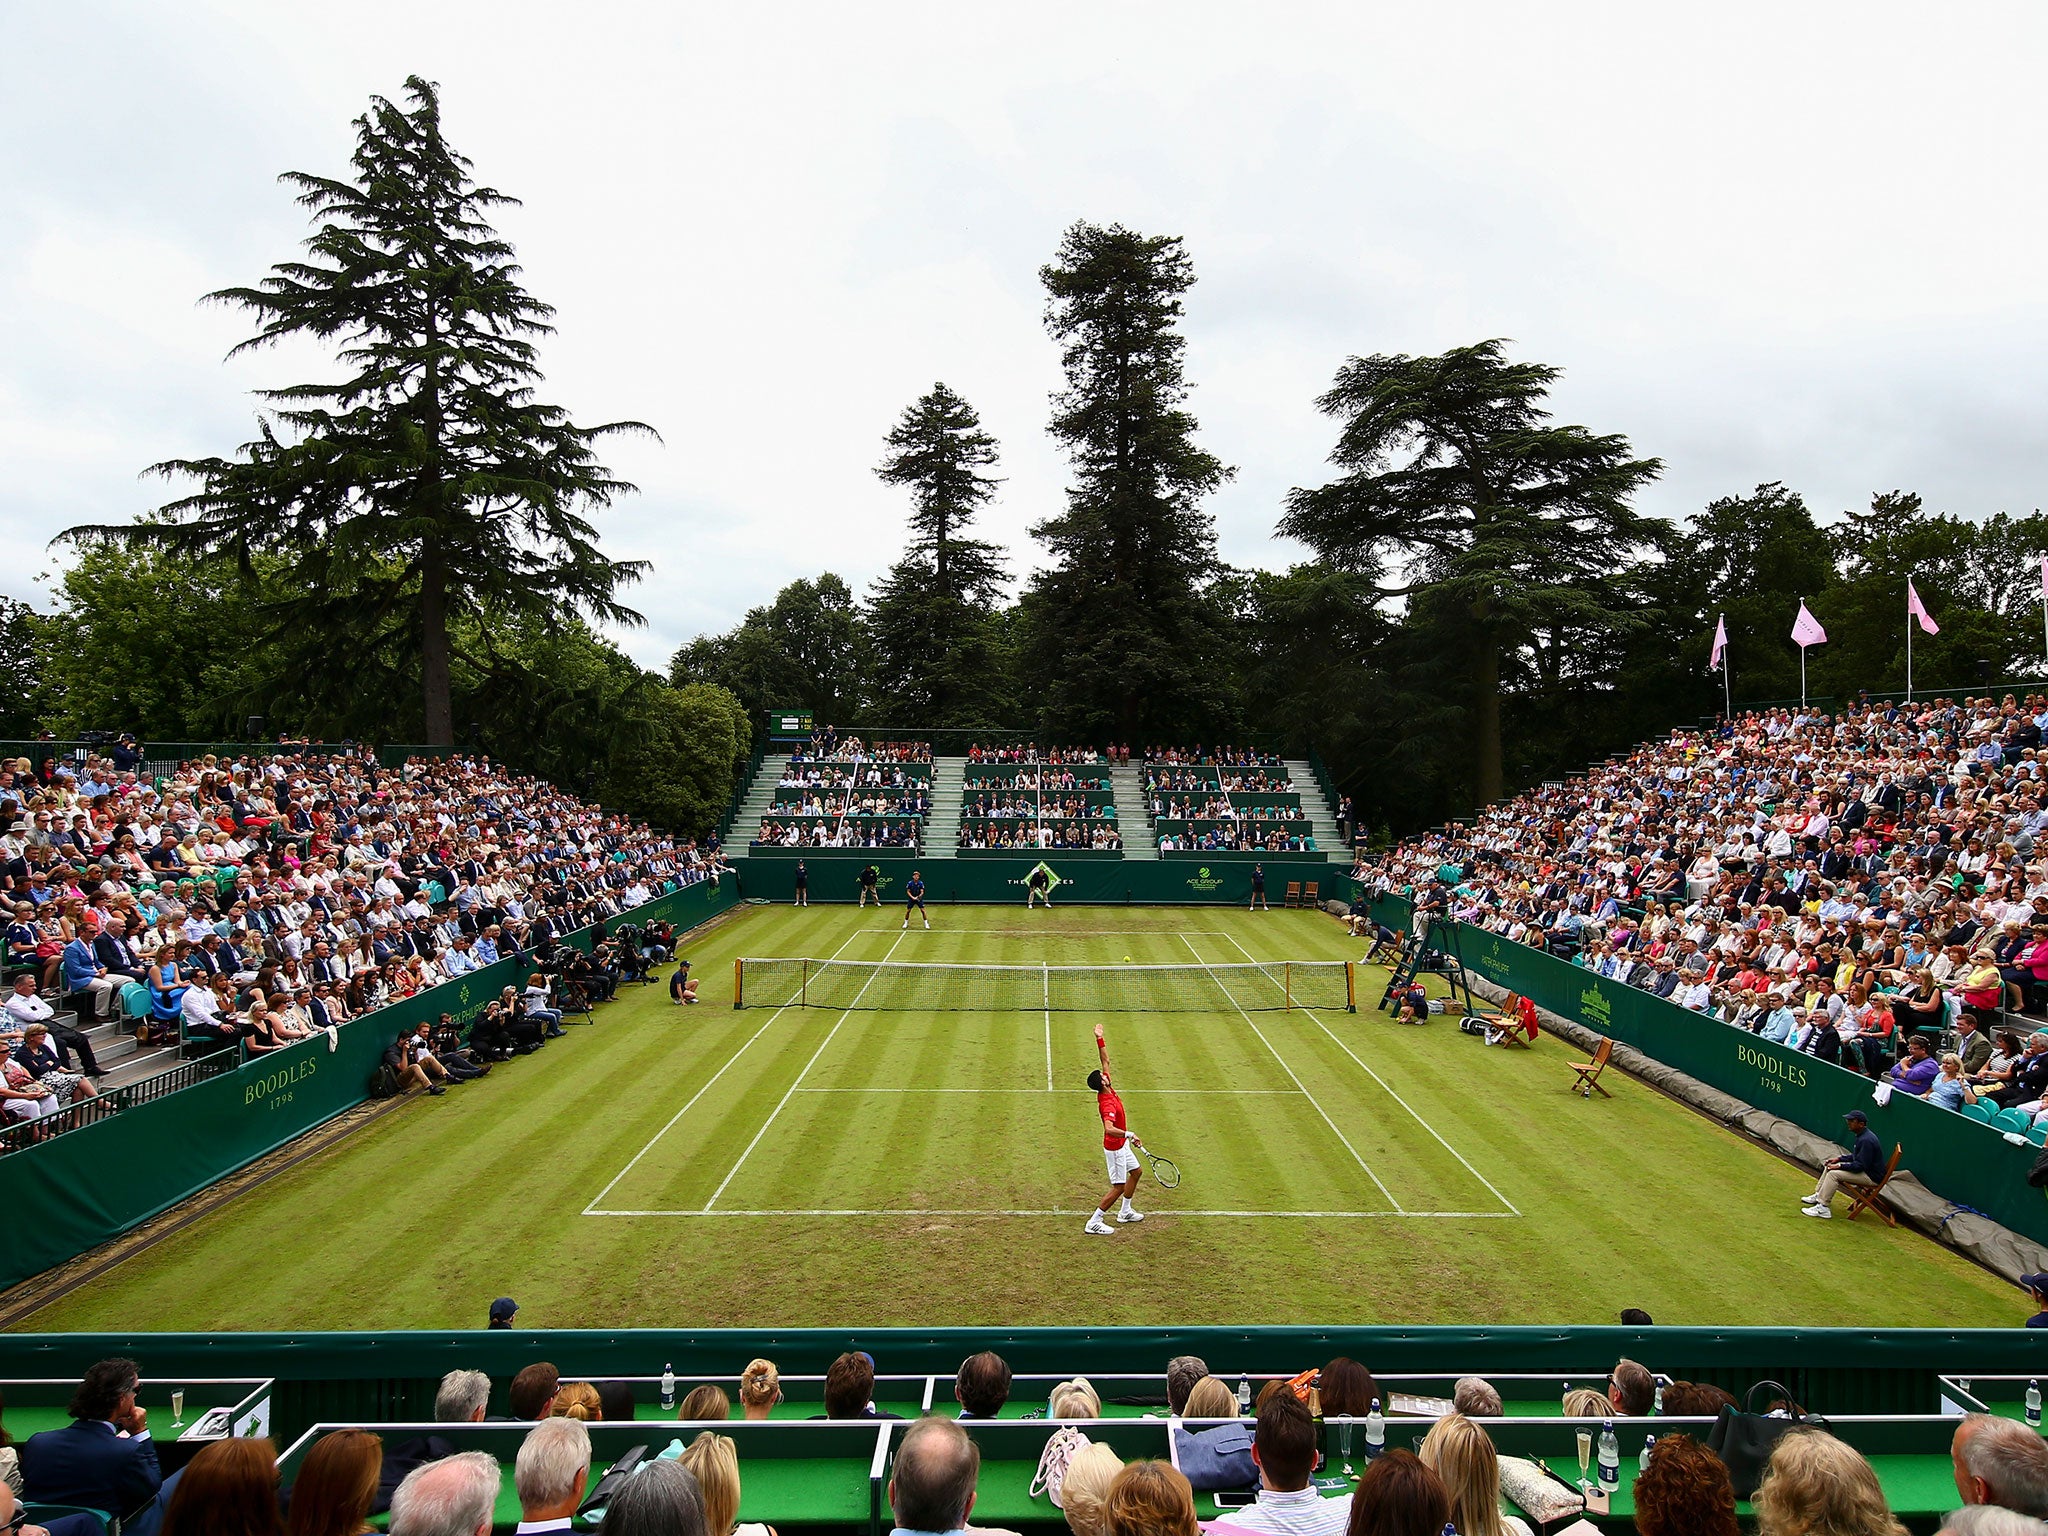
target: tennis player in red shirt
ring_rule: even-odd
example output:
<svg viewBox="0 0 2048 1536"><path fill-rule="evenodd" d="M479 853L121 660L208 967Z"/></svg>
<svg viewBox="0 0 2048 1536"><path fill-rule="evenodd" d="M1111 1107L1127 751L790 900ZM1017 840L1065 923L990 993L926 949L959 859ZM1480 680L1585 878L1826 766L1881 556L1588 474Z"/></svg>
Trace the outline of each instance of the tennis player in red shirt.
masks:
<svg viewBox="0 0 2048 1536"><path fill-rule="evenodd" d="M1094 1030L1101 1066L1087 1076L1087 1084L1097 1095L1110 1188L1083 1230L1092 1235L1113 1235L1114 1229L1105 1219L1109 1211L1121 1201L1118 1223L1137 1223L1145 1218L1131 1204L1141 1176L1141 1166L1135 1149L1141 1145L1140 1139L1128 1131L1125 1108L1113 1087L1103 1026L1098 1023Z"/></svg>

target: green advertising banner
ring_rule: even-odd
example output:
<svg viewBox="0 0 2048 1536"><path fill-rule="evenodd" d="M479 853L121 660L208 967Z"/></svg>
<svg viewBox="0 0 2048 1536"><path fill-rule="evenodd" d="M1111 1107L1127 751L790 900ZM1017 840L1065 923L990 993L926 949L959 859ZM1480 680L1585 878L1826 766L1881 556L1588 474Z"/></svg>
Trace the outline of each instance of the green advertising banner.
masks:
<svg viewBox="0 0 2048 1536"><path fill-rule="evenodd" d="M398 1035L446 1013L467 1025L505 985L523 985L529 972L504 960L347 1023L331 1039L323 1033L214 1077L9 1155L9 1240L0 1256L0 1288L68 1260L150 1218L365 1099L383 1052ZM681 888L621 917L628 922L669 921L682 931L737 903L737 880L729 878ZM588 930L570 936L567 942L588 948Z"/></svg>
<svg viewBox="0 0 2048 1536"><path fill-rule="evenodd" d="M2025 1179L2041 1149L2013 1145L1991 1126L1896 1092L1884 1106L1874 1102L1872 1080L1592 972L1565 960L1466 924L1436 924L1432 940L1477 973L1545 1008L1625 1044L1717 1090L1797 1124L1809 1132L1847 1144L1843 1114L1861 1109L1888 1152L1895 1143L1903 1148L1900 1166L1938 1196L1979 1211L2015 1232L2048 1244L2048 1200Z"/></svg>
<svg viewBox="0 0 2048 1536"><path fill-rule="evenodd" d="M921 871L933 903L1023 903L1027 874L1042 862L1057 875L1059 903L1152 905L1250 903L1252 861L1177 859L1170 862L1113 858L1094 852L1030 851L1017 855L986 849L973 858L919 858L849 849L829 861L815 857L818 850L789 850L787 854L805 853L812 902L855 901L859 869L872 862L878 868L884 901L897 900L912 869ZM1343 865L1298 860L1265 860L1267 898L1278 907L1289 883L1318 886L1317 900L1348 899L1352 887ZM794 857L751 855L732 859L745 897L788 902L794 894Z"/></svg>

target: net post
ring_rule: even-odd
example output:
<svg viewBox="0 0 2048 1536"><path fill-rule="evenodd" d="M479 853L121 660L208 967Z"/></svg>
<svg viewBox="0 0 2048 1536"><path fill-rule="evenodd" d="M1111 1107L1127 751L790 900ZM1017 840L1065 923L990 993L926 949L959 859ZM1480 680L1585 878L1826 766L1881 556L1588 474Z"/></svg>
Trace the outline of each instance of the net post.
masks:
<svg viewBox="0 0 2048 1536"><path fill-rule="evenodd" d="M737 1010L743 1008L743 977L744 959L736 957L734 963L734 995L733 1008Z"/></svg>
<svg viewBox="0 0 2048 1536"><path fill-rule="evenodd" d="M1291 1012L1292 1006L1292 962L1283 962L1283 988L1285 999L1285 1010Z"/></svg>
<svg viewBox="0 0 2048 1536"><path fill-rule="evenodd" d="M807 1008L807 990L810 965L810 960L806 957L802 962L802 968L800 978L800 990L798 1006Z"/></svg>
<svg viewBox="0 0 2048 1536"><path fill-rule="evenodd" d="M1344 964L1345 987L1347 1000L1346 1012L1356 1013L1355 970L1355 962L1347 960Z"/></svg>

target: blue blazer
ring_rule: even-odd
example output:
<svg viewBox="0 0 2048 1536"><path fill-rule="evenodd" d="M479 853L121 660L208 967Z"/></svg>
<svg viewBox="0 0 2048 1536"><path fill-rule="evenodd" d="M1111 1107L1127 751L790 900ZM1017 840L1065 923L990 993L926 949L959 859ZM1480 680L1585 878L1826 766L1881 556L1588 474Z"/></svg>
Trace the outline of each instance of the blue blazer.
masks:
<svg viewBox="0 0 2048 1536"><path fill-rule="evenodd" d="M148 1436L120 1438L106 1421L75 1420L68 1427L36 1433L20 1446L19 1457L24 1482L23 1495L28 1502L81 1506L123 1516L154 1499L162 1481L155 1444Z"/></svg>

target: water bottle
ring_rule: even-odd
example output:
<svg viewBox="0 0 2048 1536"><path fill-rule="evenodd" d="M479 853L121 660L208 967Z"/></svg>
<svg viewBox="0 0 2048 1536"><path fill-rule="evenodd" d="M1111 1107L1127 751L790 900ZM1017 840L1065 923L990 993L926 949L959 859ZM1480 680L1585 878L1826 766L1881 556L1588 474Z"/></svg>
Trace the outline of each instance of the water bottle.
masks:
<svg viewBox="0 0 2048 1536"><path fill-rule="evenodd" d="M1661 1379L1656 1382L1653 1397L1653 1414L1661 1415L1664 1396L1664 1385Z"/></svg>
<svg viewBox="0 0 2048 1536"><path fill-rule="evenodd" d="M1656 1439L1655 1435L1648 1435L1645 1439L1639 1458L1639 1474L1646 1473L1649 1467Z"/></svg>
<svg viewBox="0 0 2048 1536"><path fill-rule="evenodd" d="M1380 1400L1376 1398L1371 1400L1366 1422L1366 1437L1365 1454L1368 1461L1376 1459L1383 1453L1385 1441L1385 1420L1381 1410Z"/></svg>
<svg viewBox="0 0 2048 1536"><path fill-rule="evenodd" d="M2038 1379L2031 1379L2025 1394L2025 1423L2038 1430L2042 1424L2042 1393Z"/></svg>
<svg viewBox="0 0 2048 1536"><path fill-rule="evenodd" d="M672 1411L675 1406L675 1378L671 1365L665 1364L661 1379L660 1407L665 1411Z"/></svg>
<svg viewBox="0 0 2048 1536"><path fill-rule="evenodd" d="M1248 1376L1241 1376L1240 1383L1237 1390L1237 1400L1239 1408L1241 1414L1249 1413L1252 1405L1252 1395L1249 1385Z"/></svg>
<svg viewBox="0 0 2048 1536"><path fill-rule="evenodd" d="M1619 1454L1618 1443L1612 1420L1603 1421L1603 1427L1597 1442L1598 1479L1602 1489L1611 1493L1617 1489L1619 1484Z"/></svg>

